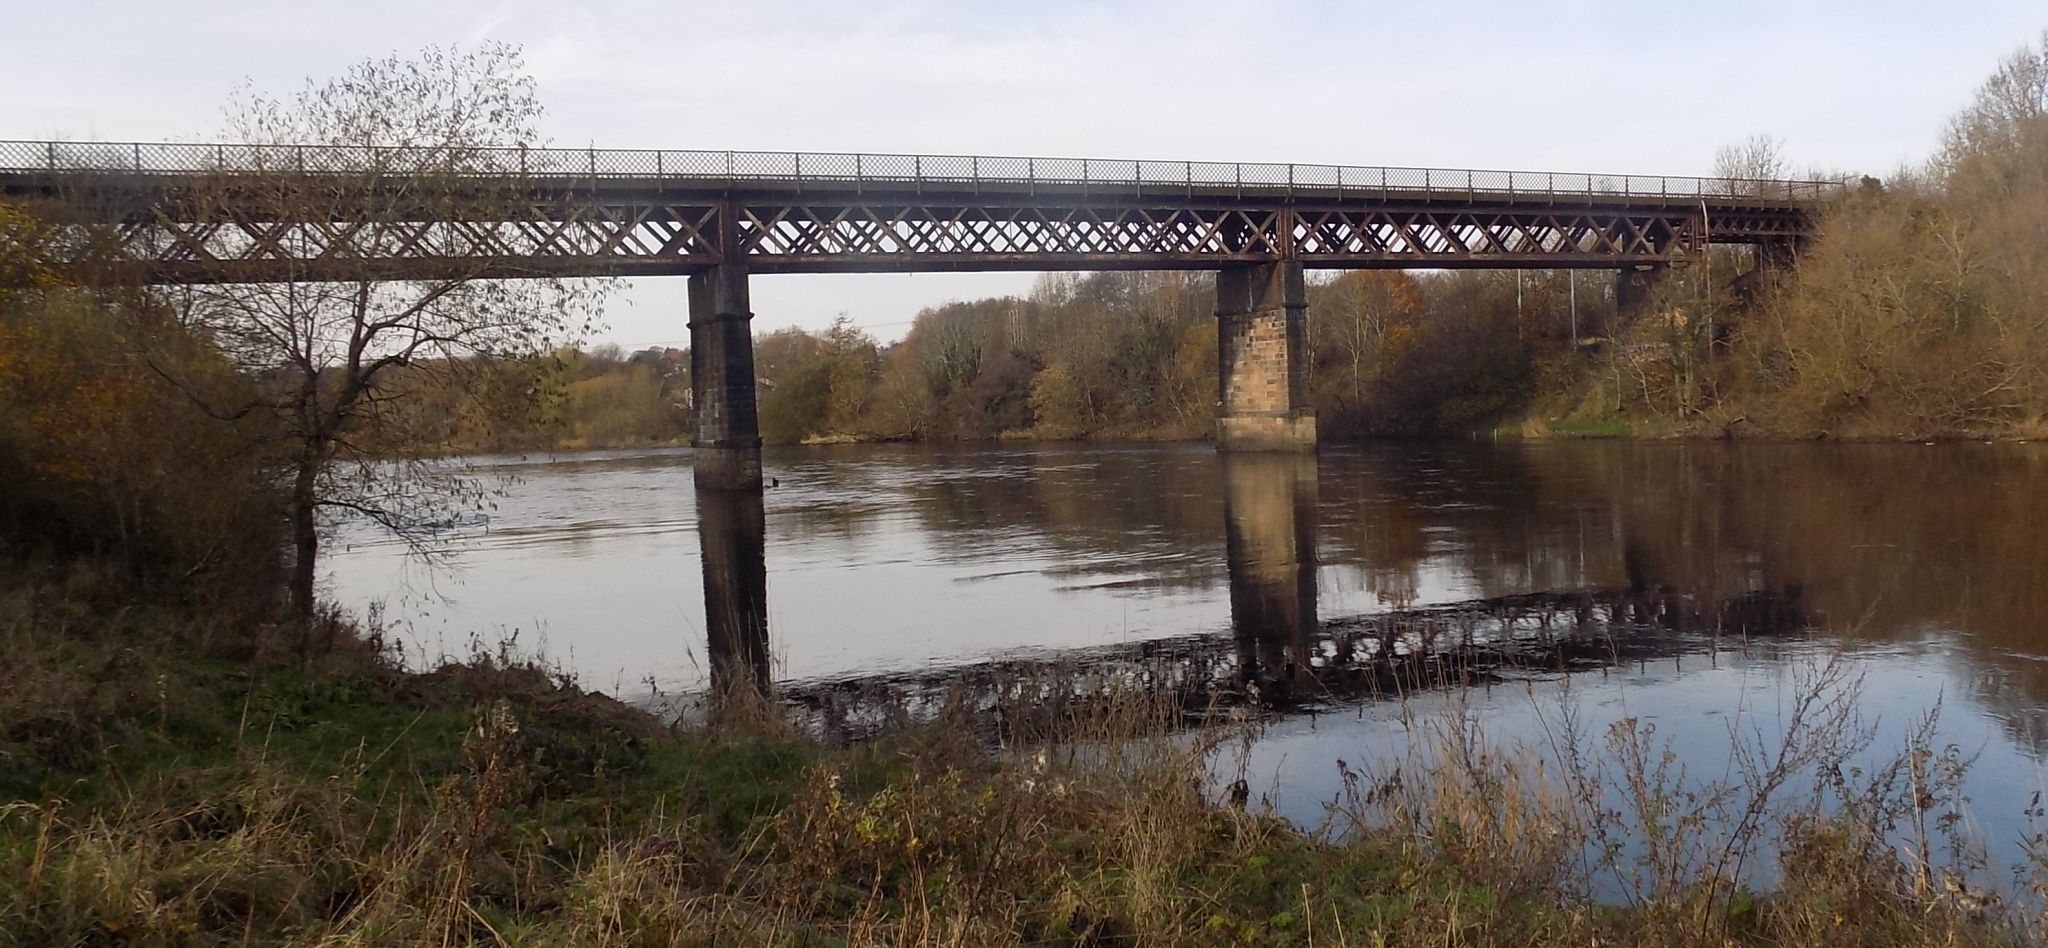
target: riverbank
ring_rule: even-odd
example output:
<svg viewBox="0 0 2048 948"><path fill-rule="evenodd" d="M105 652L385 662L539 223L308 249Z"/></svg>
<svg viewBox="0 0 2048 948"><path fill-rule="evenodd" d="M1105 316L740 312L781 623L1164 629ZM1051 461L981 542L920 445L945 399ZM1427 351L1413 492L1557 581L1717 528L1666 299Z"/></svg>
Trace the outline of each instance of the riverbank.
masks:
<svg viewBox="0 0 2048 948"><path fill-rule="evenodd" d="M2048 439L2048 429L2036 426L1980 432L1943 431L1919 433L1895 432L1789 432L1772 430L1742 415L1677 424L1655 419L1641 420L1607 416L1528 417L1484 432L1474 432L1473 436L1501 440L1542 441L1546 440L1603 439L1648 442L1708 442L1737 441L1771 444L1932 444L1943 443L2026 444Z"/></svg>
<svg viewBox="0 0 2048 948"><path fill-rule="evenodd" d="M345 624L333 626L335 648L305 665L277 653L268 631L163 603L138 603L86 573L19 573L0 595L0 655L11 676L0 710L0 939L15 943L1072 944L1449 944L1726 943L2001 944L2012 934L1948 893L1936 893L1848 822L1807 826L1783 869L1797 889L1763 897L1700 873L1661 881L1657 898L1600 906L1571 891L1556 869L1587 828L1560 822L1495 760L1469 773L1409 773L1403 821L1355 820L1346 833L1317 835L1202 788L1211 750L1233 739L1245 721L1170 735L1162 708L1126 695L1077 716L1068 741L999 751L942 721L856 747L830 747L802 738L761 705L738 705L713 726L674 727L509 654L479 654L424 674L401 671ZM1392 788L1382 779L1364 783L1341 811L1362 818Z"/></svg>
<svg viewBox="0 0 2048 948"><path fill-rule="evenodd" d="M1476 440L1509 441L1606 440L1666 443L1740 441L1767 444L1924 444L1947 443L2025 444L2048 440L2048 428L1975 433L1964 432L1835 434L1775 432L1741 417L1689 425L1606 416L1528 417L1472 431L1460 439L1445 436L1335 439L1322 441L1319 447L1339 447L1386 443L1437 443ZM1023 446L1205 445L1213 443L1213 436L1152 436L1144 434L1058 437L1010 431L997 437L929 439L848 435L812 436L796 444L769 445L773 448L870 445ZM603 451L672 450L690 447L688 441L627 441L562 443L504 452L556 455Z"/></svg>

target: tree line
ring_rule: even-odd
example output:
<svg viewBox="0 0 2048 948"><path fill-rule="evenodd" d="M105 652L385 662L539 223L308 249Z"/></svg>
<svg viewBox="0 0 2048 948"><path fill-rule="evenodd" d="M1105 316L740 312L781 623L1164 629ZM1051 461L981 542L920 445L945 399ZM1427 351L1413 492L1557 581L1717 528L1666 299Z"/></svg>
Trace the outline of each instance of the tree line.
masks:
<svg viewBox="0 0 2048 948"><path fill-rule="evenodd" d="M1862 189L1827 219L1822 237L1731 344L1734 396L1704 404L1708 415L1748 417L1772 431L1799 434L2036 437L2048 430L2048 32L2036 45L2011 54L1981 86L1971 103L1951 120L1935 158Z"/></svg>
<svg viewBox="0 0 2048 948"><path fill-rule="evenodd" d="M843 316L821 332L789 328L757 334L754 343L762 437L769 443L848 440L1199 439L1214 434L1218 362L1213 275L1185 272L1047 273L1027 295L947 303L921 311L902 340L882 344ZM1311 283L1309 304L1312 398L1327 437L1444 434L1485 423L1525 404L1539 358L1597 340L1613 314L1612 282L1566 271L1425 273L1354 271ZM686 442L692 423L687 350L651 349L634 353L603 347L562 351L511 370L542 396L542 410L524 415L489 409L474 389L442 395L432 403L453 444L480 450L599 447Z"/></svg>
<svg viewBox="0 0 2048 948"><path fill-rule="evenodd" d="M1719 249L1700 266L1673 272L1637 319L1615 330L1615 344L1539 390L1527 427L1571 426L1650 434L1899 439L1959 437L2036 438L2048 430L2048 211L2048 32L2004 59L1950 122L1934 157L1879 179L1861 176L1821 217L1819 235L1802 247L1793 266L1760 270L1743 253ZM1774 141L1760 138L1721 153L1722 172L1745 177L1780 177L1788 166Z"/></svg>
<svg viewBox="0 0 2048 948"><path fill-rule="evenodd" d="M259 560L285 568L295 626L310 628L320 535L333 517L371 517L421 544L490 504L494 489L453 458L476 452L688 441L692 412L687 352L576 348L601 310L604 282L496 279L456 269L435 280L286 281L275 285L168 288L68 285L56 260L79 249L59 209L0 205L0 542L23 549L116 551L164 578L258 573ZM1795 266L1762 271L1742 250L1721 249L1669 274L1639 311L1617 313L1612 279L1591 273L1354 271L1319 279L1309 289L1310 390L1325 439L1504 431L1870 437L2037 437L2048 424L2048 51L2048 36L2003 61L1950 125L1934 160L1858 186L1831 208ZM1049 274L1024 296L947 303L920 313L902 340L883 345L844 319L817 333L783 329L757 338L763 436L773 442L844 439L1201 438L1213 432L1217 365L1213 278L1204 273ZM373 163L346 171L361 187L305 189L286 172L267 182L234 181L320 220L340 192L358 192L348 215L402 215L422 201L442 201L452 217L492 218L491 201L520 199L474 187L465 171L481 148L533 140L540 109L513 49L375 59L288 98L246 97L229 108L230 126L245 140L373 144L404 150L405 207L362 204L397 168ZM1742 178L1782 175L1787 166L1775 142L1761 139L1724 151L1720 170ZM201 210L229 193L200 184L186 197ZM405 240L403 228L370 228L352 240Z"/></svg>
<svg viewBox="0 0 2048 948"><path fill-rule="evenodd" d="M1546 433L1884 438L2041 436L2048 427L2048 183L2048 39L2008 56L1948 127L1938 154L1924 165L1851 181L1791 266L1766 266L1753 249L1724 246L1662 275L1641 307L1620 315L1610 271L1356 271L1316 278L1308 290L1311 391L1323 438ZM788 328L756 337L765 440L1199 438L1213 434L1217 366L1212 277L1204 273L1047 274L1028 295L948 303L920 312L902 341L882 345L843 319L818 334ZM1789 177L1794 171L1777 141L1762 136L1721 151L1715 173L1737 179ZM531 441L589 445L593 433L613 428L590 403ZM687 410L634 424L627 441L686 438ZM636 389L685 409L688 403L642 378ZM613 357L610 373L639 371Z"/></svg>
<svg viewBox="0 0 2048 948"><path fill-rule="evenodd" d="M952 303L920 312L902 341L879 347L841 322L813 359L838 364L827 400L799 395L774 378L762 401L764 436L773 440L836 437L898 439L1081 438L1186 439L1212 436L1218 395L1214 276L1206 273L1107 272L1045 275L1026 296ZM1421 274L1384 270L1347 273L1312 285L1308 304L1312 398L1327 435L1426 434L1450 430L1487 418L1514 404L1530 383L1532 347L1552 344L1565 328L1563 272L1526 275L1518 309L1512 274ZM1588 292L1581 316L1589 328L1603 320L1598 292ZM1473 306L1506 293L1507 308Z"/></svg>

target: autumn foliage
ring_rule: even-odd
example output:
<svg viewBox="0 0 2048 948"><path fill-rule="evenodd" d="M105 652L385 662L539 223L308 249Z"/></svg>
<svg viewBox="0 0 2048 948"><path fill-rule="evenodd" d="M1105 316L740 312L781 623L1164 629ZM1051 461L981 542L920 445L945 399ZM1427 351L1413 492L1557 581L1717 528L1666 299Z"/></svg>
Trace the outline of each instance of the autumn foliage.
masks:
<svg viewBox="0 0 2048 948"><path fill-rule="evenodd" d="M25 209L7 202L0 202L0 294L52 288L58 282L53 269L48 263L45 248L50 239L47 227Z"/></svg>
<svg viewBox="0 0 2048 948"><path fill-rule="evenodd" d="M249 423L210 417L182 392L167 386L136 353L137 335L156 336L154 348L183 367L195 385L216 392L245 385L203 342L183 334L146 300L94 294L59 286L46 262L23 255L26 243L9 243L0 270L37 276L0 297L0 551L23 555L95 555L122 564L140 578L175 579L188 585L200 577L232 575L239 583L260 576L273 565L278 536L256 445L261 436ZM0 205L0 220L27 220L26 213Z"/></svg>
<svg viewBox="0 0 2048 948"><path fill-rule="evenodd" d="M2037 435L2048 426L2048 33L2039 46L2010 56L1953 123L1946 147L1930 166L1897 175L1883 187L1867 187L1842 209L1747 339L1755 371L1751 398L1785 431L1856 435Z"/></svg>

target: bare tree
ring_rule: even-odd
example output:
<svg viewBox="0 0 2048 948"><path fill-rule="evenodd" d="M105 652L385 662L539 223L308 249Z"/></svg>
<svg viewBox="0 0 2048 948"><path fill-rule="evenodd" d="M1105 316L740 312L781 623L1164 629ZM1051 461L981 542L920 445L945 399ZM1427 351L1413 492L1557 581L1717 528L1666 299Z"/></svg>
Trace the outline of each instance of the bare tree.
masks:
<svg viewBox="0 0 2048 948"><path fill-rule="evenodd" d="M416 58L370 59L284 99L242 90L227 109L227 134L265 149L247 150L186 197L194 211L247 231L250 240L274 239L264 221L320 222L284 232L299 244L267 257L277 269L265 281L184 290L184 317L262 384L256 404L211 407L219 414L265 413L273 418L280 478L289 492L289 519L294 555L289 596L303 630L311 627L322 528L329 517L354 514L371 518L428 554L439 531L487 501L492 489L461 461L438 458L442 448L404 410L408 396L424 389L455 387L501 360L545 352L590 330L608 284L524 271L492 231L512 231L536 197L500 150L539 144L536 123L543 112L516 48L490 44L473 50L429 48Z"/></svg>
<svg viewBox="0 0 2048 948"><path fill-rule="evenodd" d="M2023 47L2004 59L1991 76L1981 85L1971 105L1950 120L1942 161L1952 168L1958 162L1990 152L2011 151L2017 147L2026 129L2048 116L2048 31L2044 31L2038 45Z"/></svg>
<svg viewBox="0 0 2048 948"><path fill-rule="evenodd" d="M1714 175L1726 179L1730 193L1734 195L1754 194L1763 182L1774 181L1787 177L1788 163L1784 155L1782 140L1765 134L1756 134L1737 144L1724 146L1717 151Z"/></svg>
<svg viewBox="0 0 2048 948"><path fill-rule="evenodd" d="M1312 307L1317 323L1317 346L1326 346L1343 361L1344 390L1340 395L1347 410L1356 411L1365 402L1365 389L1384 372L1389 332L1418 311L1424 301L1419 283L1407 273L1395 270L1361 270L1345 274L1328 284L1321 307Z"/></svg>

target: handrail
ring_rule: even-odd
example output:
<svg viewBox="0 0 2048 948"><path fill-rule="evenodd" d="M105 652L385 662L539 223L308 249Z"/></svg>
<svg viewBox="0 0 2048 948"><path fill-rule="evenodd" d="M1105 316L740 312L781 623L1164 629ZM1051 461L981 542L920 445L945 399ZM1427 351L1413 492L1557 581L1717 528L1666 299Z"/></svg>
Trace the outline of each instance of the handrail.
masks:
<svg viewBox="0 0 2048 948"><path fill-rule="evenodd" d="M943 155L626 149L470 148L273 144L90 142L0 140L0 173L116 172L149 175L282 172L342 174L374 169L395 175L426 168L441 173L587 181L644 178L742 183L926 185L1109 186L1198 188L1265 189L1290 195L1400 193L1439 195L1515 195L1712 198L1818 201L1843 193L1848 181L1599 174L1376 166Z"/></svg>

